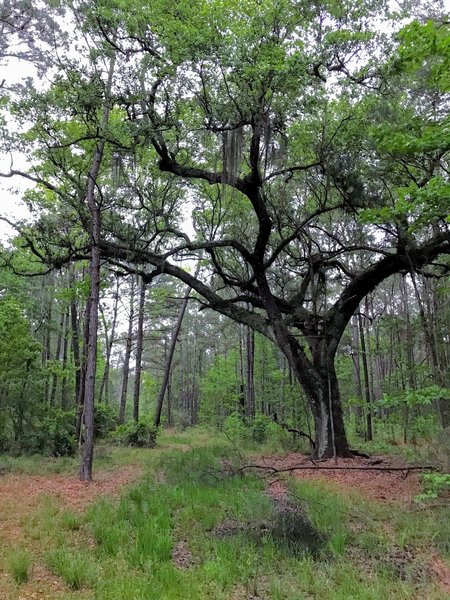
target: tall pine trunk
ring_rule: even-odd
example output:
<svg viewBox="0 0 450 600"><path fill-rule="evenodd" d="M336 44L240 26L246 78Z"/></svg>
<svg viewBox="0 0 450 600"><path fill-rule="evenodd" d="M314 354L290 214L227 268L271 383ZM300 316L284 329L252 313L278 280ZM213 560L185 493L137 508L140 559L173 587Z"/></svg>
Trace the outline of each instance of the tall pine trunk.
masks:
<svg viewBox="0 0 450 600"><path fill-rule="evenodd" d="M133 419L137 422L139 418L139 411L140 391L141 381L142 363L144 320L145 290L145 283L142 277L140 278L139 293L138 318L138 323L136 337L135 377L134 380L133 405Z"/></svg>
<svg viewBox="0 0 450 600"><path fill-rule="evenodd" d="M125 420L126 406L128 389L130 362L132 345L134 314L134 299L135 285L134 278L132 278L131 282L129 314L128 327L124 359L122 373L122 383L119 407L119 413L118 420L119 424L123 424Z"/></svg>
<svg viewBox="0 0 450 600"><path fill-rule="evenodd" d="M177 341L181 328L182 323L188 304L189 297L191 292L191 288L187 287L179 312L172 334L170 343L166 358L164 370L163 379L156 403L154 422L155 428L160 426L163 403L164 398L170 377L171 367ZM184 386L180 385L180 395ZM197 267L196 274L197 275L199 267Z"/></svg>

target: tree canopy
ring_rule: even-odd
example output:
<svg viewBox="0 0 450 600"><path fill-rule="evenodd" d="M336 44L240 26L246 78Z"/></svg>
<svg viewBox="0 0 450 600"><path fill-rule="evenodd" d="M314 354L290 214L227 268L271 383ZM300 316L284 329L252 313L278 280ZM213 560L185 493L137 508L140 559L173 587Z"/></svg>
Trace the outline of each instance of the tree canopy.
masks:
<svg viewBox="0 0 450 600"><path fill-rule="evenodd" d="M315 424L315 455L349 455L334 364L338 344L351 318L364 298L388 277L398 272L440 277L448 273L450 246L449 211L449 26L446 14L423 15L414 21L381 0L305 2L283 0L144 2L118 0L74 3L67 10L71 42L52 62L48 85L24 88L4 100L13 120L3 139L4 150L26 152L31 168L25 172L13 168L3 176L21 175L37 184L25 197L38 219L20 230L25 243L50 268L95 256L121 271L139 273L147 284L169 274L193 288L200 303L263 334L279 346L308 397ZM203 266L197 276L182 264L200 258ZM449 410L442 406L442 420L449 424Z"/></svg>

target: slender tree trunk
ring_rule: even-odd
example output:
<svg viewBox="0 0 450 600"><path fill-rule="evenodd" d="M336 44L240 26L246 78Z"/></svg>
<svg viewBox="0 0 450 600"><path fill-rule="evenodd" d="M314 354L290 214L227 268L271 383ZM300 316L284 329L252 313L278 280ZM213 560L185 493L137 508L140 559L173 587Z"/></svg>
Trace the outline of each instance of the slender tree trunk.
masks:
<svg viewBox="0 0 450 600"><path fill-rule="evenodd" d="M115 333L117 321L119 294L119 279L117 276L114 296L113 311L113 315L110 334L108 335L105 325L105 332L106 354L105 367L99 391L99 402L101 402L104 398L106 403L109 404L109 382L110 366L112 350L115 339Z"/></svg>
<svg viewBox="0 0 450 600"><path fill-rule="evenodd" d="M173 330L164 369L163 379L156 403L154 422L155 427L159 427L160 425L163 402L170 375L171 367L174 353L177 341L181 328L183 320L188 304L189 297L191 292L191 287L186 287L185 296L182 302L175 326ZM199 268L197 266L196 274L197 276ZM182 392L182 386L180 386L180 395Z"/></svg>
<svg viewBox="0 0 450 600"><path fill-rule="evenodd" d="M101 138L96 147L88 177L86 199L91 222L91 252L89 269L90 279L89 336L86 369L86 377L84 395L84 426L85 432L82 459L80 467L80 479L84 481L92 481L92 467L94 447L94 404L97 358L98 316L98 311L100 295L100 261L101 207L95 197L98 175L103 156L105 144L105 139ZM110 95L115 62L113 57L110 62L105 102L103 110L102 129L104 130L109 120L110 100Z"/></svg>
<svg viewBox="0 0 450 600"><path fill-rule="evenodd" d="M86 373L89 338L89 326L91 297L89 296L85 308L83 330L83 344L80 361L79 395L77 399L78 408L76 430L76 436L80 446L82 445L82 426L84 415L85 388L86 382Z"/></svg>
<svg viewBox="0 0 450 600"><path fill-rule="evenodd" d="M255 415L255 399L254 376L254 338L255 340L254 331L247 327L246 330L246 379L247 403L246 401L247 409L247 415L252 419Z"/></svg>
<svg viewBox="0 0 450 600"><path fill-rule="evenodd" d="M358 317L354 315L351 321L352 341L353 347L352 352L353 368L356 391L356 395L359 401L362 402L363 398L360 363L360 347L359 340ZM359 403L355 408L356 424L356 428L358 435L363 435L362 416L362 408Z"/></svg>
<svg viewBox="0 0 450 600"><path fill-rule="evenodd" d="M139 287L138 323L136 337L136 349L135 372L133 399L133 419L137 422L139 418L139 406L141 381L142 363L143 339L144 312L145 298L145 282L141 276Z"/></svg>
<svg viewBox="0 0 450 600"><path fill-rule="evenodd" d="M111 356L112 350L115 340L117 320L117 315L119 308L119 279L117 276L116 281L116 288L114 293L113 316L111 327L111 331L109 337L105 327L106 353L105 369L103 372L102 383L101 381L98 397L100 403L103 399L103 394L107 405L109 402L109 375L111 368Z"/></svg>
<svg viewBox="0 0 450 600"><path fill-rule="evenodd" d="M424 307L417 284L415 273L411 273L412 281L419 307L419 313L422 326L424 332L425 340L431 360L431 365L434 379L437 384L444 387L446 383L443 379L438 359L437 346L433 331L425 313ZM445 428L450 427L450 404L446 398L442 398L437 401L438 411L442 427Z"/></svg>
<svg viewBox="0 0 450 600"><path fill-rule="evenodd" d="M65 316L65 312L61 307L61 312L58 333L56 346L55 357L55 362L61 360L61 351L64 334ZM53 405L55 404L57 388L58 380L58 376L57 372L53 372L52 382L50 396L50 404Z"/></svg>
<svg viewBox="0 0 450 600"><path fill-rule="evenodd" d="M128 388L129 376L130 361L132 345L134 314L134 278L131 279L130 300L129 315L128 328L122 374L122 383L120 399L119 412L118 420L119 424L123 424L125 420L126 405Z"/></svg>
<svg viewBox="0 0 450 600"><path fill-rule="evenodd" d="M372 441L373 437L372 424L372 404L371 400L369 376L367 354L366 343L363 322L361 314L358 314L358 323L361 348L361 352L364 380L364 388L366 404L366 436L368 441Z"/></svg>
<svg viewBox="0 0 450 600"><path fill-rule="evenodd" d="M168 427L172 427L172 412L171 408L172 404L172 369L170 369L169 380L168 380L166 397L167 407L167 421Z"/></svg>
<svg viewBox="0 0 450 600"><path fill-rule="evenodd" d="M81 378L80 344L80 334L79 327L77 306L74 294L71 299L70 308L71 337L73 361L75 372L75 400L76 404L80 404L81 394L80 396ZM74 278L70 283L74 286Z"/></svg>
<svg viewBox="0 0 450 600"><path fill-rule="evenodd" d="M67 406L66 398L67 394L67 374L66 374L68 354L68 335L69 331L70 307L66 311L65 319L63 343L62 362L63 375L62 379L61 388L61 399L60 404L63 410L65 410Z"/></svg>

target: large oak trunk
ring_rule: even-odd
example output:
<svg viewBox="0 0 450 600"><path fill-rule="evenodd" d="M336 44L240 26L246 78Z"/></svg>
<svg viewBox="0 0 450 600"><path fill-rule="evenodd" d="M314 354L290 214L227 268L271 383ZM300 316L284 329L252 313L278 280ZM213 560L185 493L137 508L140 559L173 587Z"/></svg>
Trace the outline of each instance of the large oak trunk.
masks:
<svg viewBox="0 0 450 600"><path fill-rule="evenodd" d="M293 370L298 380L305 392L313 415L315 426L314 448L313 452L314 458L349 457L350 453L347 441L337 378L333 359L325 360L318 364L311 364L305 369L306 356L302 358L302 368L299 368L298 360Z"/></svg>

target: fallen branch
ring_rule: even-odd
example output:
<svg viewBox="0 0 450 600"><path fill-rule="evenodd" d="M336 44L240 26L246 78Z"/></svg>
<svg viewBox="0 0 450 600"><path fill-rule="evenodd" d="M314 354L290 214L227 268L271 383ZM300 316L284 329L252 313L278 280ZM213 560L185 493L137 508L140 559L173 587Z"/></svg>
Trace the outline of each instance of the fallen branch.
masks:
<svg viewBox="0 0 450 600"><path fill-rule="evenodd" d="M327 471L331 470L358 471L375 471L398 472L406 472L406 476L412 471L435 471L438 469L431 465L423 465L425 466L416 465L400 467L361 466L334 466L302 465L279 469L266 465L261 465L251 464L240 467L234 474L238 474L251 469L256 469L269 471L271 475L286 473L292 473L293 471L304 470L323 470Z"/></svg>

